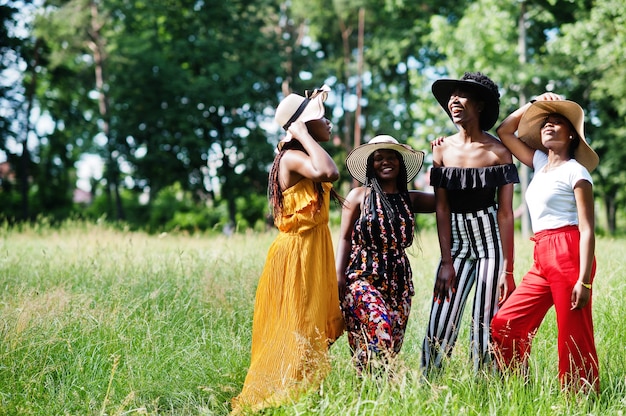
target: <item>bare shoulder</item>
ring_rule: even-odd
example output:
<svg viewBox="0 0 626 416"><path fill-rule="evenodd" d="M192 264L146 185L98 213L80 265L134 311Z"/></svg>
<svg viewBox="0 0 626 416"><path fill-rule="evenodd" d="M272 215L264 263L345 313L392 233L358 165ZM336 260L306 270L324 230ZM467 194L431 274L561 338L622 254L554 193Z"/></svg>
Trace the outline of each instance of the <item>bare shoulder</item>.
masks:
<svg viewBox="0 0 626 416"><path fill-rule="evenodd" d="M488 146L490 151L495 155L498 160L500 164L512 163L512 155L508 148L498 139L494 136L486 132Z"/></svg>
<svg viewBox="0 0 626 416"><path fill-rule="evenodd" d="M443 166L444 154L448 152L445 151L450 148L455 140L455 136L449 136L445 137L440 137L432 142L431 143L433 162L433 166Z"/></svg>
<svg viewBox="0 0 626 416"><path fill-rule="evenodd" d="M358 186L349 191L348 195L346 197L346 202L354 203L355 202L360 203L360 202L363 198L368 188L364 186Z"/></svg>
<svg viewBox="0 0 626 416"><path fill-rule="evenodd" d="M285 162L286 163L292 163L297 164L302 163L303 160L309 158L307 154L299 149L287 149L284 153L281 159L281 163Z"/></svg>
<svg viewBox="0 0 626 416"><path fill-rule="evenodd" d="M355 213L360 211L362 202L363 202L365 194L368 190L368 188L364 186L359 186L349 191L344 201L343 208L344 214L348 212L352 215Z"/></svg>

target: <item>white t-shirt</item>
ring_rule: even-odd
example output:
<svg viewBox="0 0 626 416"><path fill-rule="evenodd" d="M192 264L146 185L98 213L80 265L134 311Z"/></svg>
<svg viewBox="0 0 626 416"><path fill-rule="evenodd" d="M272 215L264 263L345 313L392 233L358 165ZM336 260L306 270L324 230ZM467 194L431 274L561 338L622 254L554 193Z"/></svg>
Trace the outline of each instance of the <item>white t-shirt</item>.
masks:
<svg viewBox="0 0 626 416"><path fill-rule="evenodd" d="M548 162L548 155L538 150L534 154L533 161L534 175L527 189L525 198L530 216L532 228L534 233L544 230L558 228L569 225L578 225L578 219L576 203L574 193L574 186L581 180L585 180L593 184L591 176L585 167L573 159L545 173L544 168Z"/></svg>

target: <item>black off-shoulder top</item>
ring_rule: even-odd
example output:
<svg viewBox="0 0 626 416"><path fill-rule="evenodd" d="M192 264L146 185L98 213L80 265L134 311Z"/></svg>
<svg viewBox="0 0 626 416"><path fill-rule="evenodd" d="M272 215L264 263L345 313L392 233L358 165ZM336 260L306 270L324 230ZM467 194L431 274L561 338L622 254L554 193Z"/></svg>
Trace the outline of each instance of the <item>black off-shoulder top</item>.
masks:
<svg viewBox="0 0 626 416"><path fill-rule="evenodd" d="M498 187L511 183L520 183L517 167L513 163L479 168L439 167L431 168L430 181L431 185L436 188L443 188L447 190L448 202L452 212L473 212L487 208L495 204L496 191Z"/></svg>

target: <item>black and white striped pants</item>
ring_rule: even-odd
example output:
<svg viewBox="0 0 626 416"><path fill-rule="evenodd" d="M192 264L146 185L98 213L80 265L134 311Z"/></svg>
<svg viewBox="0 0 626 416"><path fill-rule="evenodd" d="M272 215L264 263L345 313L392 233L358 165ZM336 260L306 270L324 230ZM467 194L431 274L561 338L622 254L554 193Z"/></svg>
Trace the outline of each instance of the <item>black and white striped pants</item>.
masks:
<svg viewBox="0 0 626 416"><path fill-rule="evenodd" d="M455 286L449 298L440 302L434 299L425 338L424 338L421 364L424 372L433 367L441 367L443 358L450 355L458 337L459 327L467 300L474 283L477 282L472 311L472 325L470 339L470 352L475 372L491 359L489 351L490 337L490 323L497 310L498 305L498 278L503 266L503 255L497 219L497 207L493 206L486 209L469 213L451 213L452 250L453 263L457 277Z"/></svg>

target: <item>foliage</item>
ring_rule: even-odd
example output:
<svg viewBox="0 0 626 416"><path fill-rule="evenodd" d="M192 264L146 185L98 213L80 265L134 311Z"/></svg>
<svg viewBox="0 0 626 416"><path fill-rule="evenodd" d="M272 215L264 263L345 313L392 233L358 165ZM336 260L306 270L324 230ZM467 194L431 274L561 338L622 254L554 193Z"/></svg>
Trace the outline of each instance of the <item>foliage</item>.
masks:
<svg viewBox="0 0 626 416"><path fill-rule="evenodd" d="M41 214L61 220L77 213L70 196L77 178L76 163L84 153L100 155L106 171L91 180L96 203L80 215L167 229L175 211L168 214L154 201L162 190L178 184L192 200L174 223L215 225L214 220L195 215L208 206L226 210L228 218L217 222L253 227L265 221L263 210L246 206L238 200L243 197L261 198L266 194L267 174L279 132L272 119L272 110L283 95L328 83L334 89L327 103L328 115L334 125L334 141L326 147L341 169L341 179L335 186L345 195L352 185L343 162L357 140L359 144L380 133L391 134L414 147L428 151L430 141L455 129L430 92L431 82L440 77L460 77L464 71L482 71L496 81L501 90L501 119L521 103L549 89L580 102L586 110L588 134L602 161L594 178L607 233L619 233L625 199L623 166L624 152L619 140L626 132L624 124L624 0L573 1L533 0L500 3L493 0L440 1L300 0L221 1L159 0L147 2L76 0L47 0L40 5L23 1L28 18L17 36L20 19L16 2L5 2L0 8L3 36L0 70L11 70L19 74L18 82L0 86L0 147L17 179L1 178L3 191L12 205L2 205L3 217L33 218ZM147 204L137 206L139 195L148 195ZM364 17L363 36L359 37L360 16ZM27 153L20 149L28 134ZM160 224L152 224L148 218L159 218Z"/></svg>
<svg viewBox="0 0 626 416"><path fill-rule="evenodd" d="M623 2L612 0L594 1L594 7L587 11L581 11L578 21L562 26L558 38L549 43L549 63L560 69L557 87L565 89L569 98L583 104L587 111L586 135L594 149L599 154L601 162L593 177L597 178L595 185L596 192L600 194L605 204L608 231L614 233L617 229L617 206L624 206L626 195L623 184L626 179L626 174L622 168L626 162L626 150L622 143L623 139L626 135L626 95L626 80L623 75L623 69L626 64L626 13Z"/></svg>

